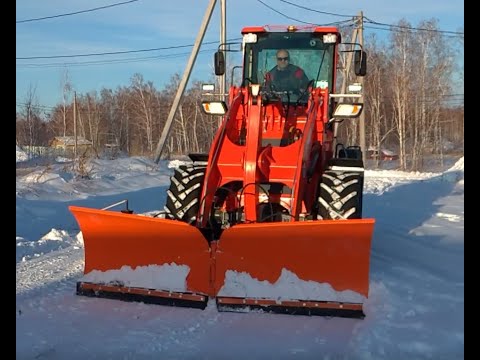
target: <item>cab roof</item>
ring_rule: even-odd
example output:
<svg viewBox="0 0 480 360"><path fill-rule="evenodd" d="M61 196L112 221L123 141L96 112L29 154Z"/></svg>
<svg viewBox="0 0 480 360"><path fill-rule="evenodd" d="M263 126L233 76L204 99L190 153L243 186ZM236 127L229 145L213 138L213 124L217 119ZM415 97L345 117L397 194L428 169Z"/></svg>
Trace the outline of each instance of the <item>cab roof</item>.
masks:
<svg viewBox="0 0 480 360"><path fill-rule="evenodd" d="M263 26L248 26L243 28L241 32L242 34L251 33L281 32L301 32L324 33L335 33L340 35L338 27L328 26L322 26L304 25L300 26L294 25L265 25Z"/></svg>

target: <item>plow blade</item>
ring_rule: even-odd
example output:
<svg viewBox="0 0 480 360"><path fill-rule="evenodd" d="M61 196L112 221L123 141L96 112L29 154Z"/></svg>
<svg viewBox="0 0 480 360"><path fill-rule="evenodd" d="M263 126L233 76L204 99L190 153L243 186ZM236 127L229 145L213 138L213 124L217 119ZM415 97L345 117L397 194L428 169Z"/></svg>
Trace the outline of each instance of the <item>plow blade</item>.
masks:
<svg viewBox="0 0 480 360"><path fill-rule="evenodd" d="M70 206L69 209L76 219L83 234L85 258L84 276L77 284L77 293L81 295L94 296L172 305L206 308L210 286L210 251L208 243L197 228L179 221L160 219L118 212Z"/></svg>
<svg viewBox="0 0 480 360"><path fill-rule="evenodd" d="M259 308L269 311L293 313L360 317L364 316L362 305L368 296L369 284L369 266L371 242L374 226L374 219L360 219L356 220L328 220L305 222L291 222L238 225L224 231L217 245L215 256L215 288L218 308L227 311L242 308Z"/></svg>

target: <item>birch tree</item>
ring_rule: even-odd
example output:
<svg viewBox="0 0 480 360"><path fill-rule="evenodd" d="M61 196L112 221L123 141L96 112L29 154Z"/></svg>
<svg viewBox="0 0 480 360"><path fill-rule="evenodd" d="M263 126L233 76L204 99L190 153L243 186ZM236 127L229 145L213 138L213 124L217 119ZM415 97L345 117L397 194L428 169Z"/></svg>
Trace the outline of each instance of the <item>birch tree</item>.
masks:
<svg viewBox="0 0 480 360"><path fill-rule="evenodd" d="M405 171L407 164L407 123L410 109L409 106L409 92L411 91L412 77L412 66L411 58L413 38L411 31L404 28L412 27L405 20L398 23L403 28L393 31L391 37L391 69L390 76L391 80L393 117L396 133L398 137L400 168Z"/></svg>
<svg viewBox="0 0 480 360"><path fill-rule="evenodd" d="M63 110L62 114L63 118L63 136L67 136L67 109L72 90L72 84L70 80L68 71L69 70L65 69L62 74L61 80L62 100Z"/></svg>
<svg viewBox="0 0 480 360"><path fill-rule="evenodd" d="M29 87L23 103L20 109L18 118L21 121L17 121L16 135L22 145L29 147L29 152L33 152L34 146L40 145L41 116L40 109L36 93L36 87L30 85Z"/></svg>
<svg viewBox="0 0 480 360"><path fill-rule="evenodd" d="M156 101L156 92L152 82L145 83L142 75L137 73L132 78L131 84L133 99L133 106L132 110L134 111L135 121L139 128L144 133L147 144L147 148L150 153L153 153L156 144L154 144L154 108Z"/></svg>
<svg viewBox="0 0 480 360"><path fill-rule="evenodd" d="M383 147L383 143L387 137L394 129L386 124L386 103L385 99L386 85L388 83L386 50L378 45L375 37L373 36L367 42L368 45L367 50L369 54L368 61L368 75L365 81L365 88L364 92L367 106L366 111L368 115L370 131L366 133L370 135L367 143L374 149L379 150ZM380 156L375 157L375 167L379 166Z"/></svg>

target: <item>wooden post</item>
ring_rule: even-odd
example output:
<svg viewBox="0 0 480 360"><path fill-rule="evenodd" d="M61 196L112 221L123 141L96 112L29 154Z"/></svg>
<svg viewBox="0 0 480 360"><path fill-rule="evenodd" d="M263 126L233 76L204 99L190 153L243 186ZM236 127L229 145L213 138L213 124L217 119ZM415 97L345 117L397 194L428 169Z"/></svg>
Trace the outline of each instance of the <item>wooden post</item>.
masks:
<svg viewBox="0 0 480 360"><path fill-rule="evenodd" d="M168 117L157 146L154 159L155 163L158 163L165 146L167 138L170 132L173 120L178 108L188 81L200 47L203 39L215 5L217 0L210 0L210 2L205 13L203 20L188 62L175 97L170 111Z"/></svg>
<svg viewBox="0 0 480 360"><path fill-rule="evenodd" d="M73 121L74 143L74 171L77 160L77 144L78 146L77 138L77 134L76 115L76 91L74 92L73 107Z"/></svg>
<svg viewBox="0 0 480 360"><path fill-rule="evenodd" d="M360 101L363 105L363 110L359 118L359 124L360 146L362 150L362 159L365 167L366 165L366 154L367 150L366 147L365 114L365 99L363 95L364 91L364 77L360 76L358 80L361 85L362 89L361 94ZM363 51L364 40L363 37L363 13L361 10L359 18L360 19L359 30L359 42Z"/></svg>

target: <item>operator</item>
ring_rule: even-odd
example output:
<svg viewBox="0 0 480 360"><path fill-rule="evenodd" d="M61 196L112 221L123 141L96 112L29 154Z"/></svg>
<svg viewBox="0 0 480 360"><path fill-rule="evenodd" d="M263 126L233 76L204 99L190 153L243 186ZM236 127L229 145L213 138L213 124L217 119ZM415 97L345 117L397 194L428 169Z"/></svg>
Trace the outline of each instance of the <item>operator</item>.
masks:
<svg viewBox="0 0 480 360"><path fill-rule="evenodd" d="M265 84L267 90L278 91L290 91L297 92L305 90L309 81L303 69L290 63L290 56L288 51L284 49L281 49L276 52L276 59L277 65L265 74Z"/></svg>

